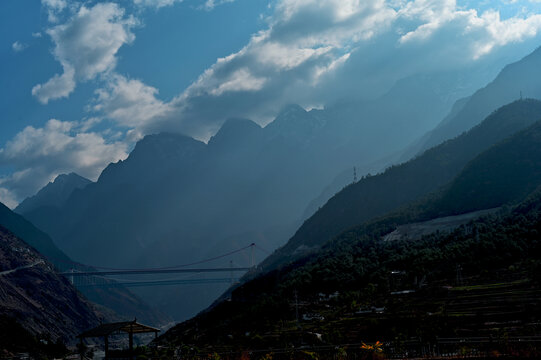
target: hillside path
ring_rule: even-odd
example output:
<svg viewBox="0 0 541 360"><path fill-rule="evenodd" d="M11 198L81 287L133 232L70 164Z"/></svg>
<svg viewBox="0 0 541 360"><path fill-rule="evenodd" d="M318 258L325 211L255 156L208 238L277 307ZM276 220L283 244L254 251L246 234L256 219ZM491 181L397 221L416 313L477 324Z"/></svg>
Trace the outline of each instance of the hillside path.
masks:
<svg viewBox="0 0 541 360"><path fill-rule="evenodd" d="M44 263L44 261L43 260L39 260L31 264L22 266L9 270L0 272L0 276L10 274L20 270L30 268L39 264Z"/></svg>

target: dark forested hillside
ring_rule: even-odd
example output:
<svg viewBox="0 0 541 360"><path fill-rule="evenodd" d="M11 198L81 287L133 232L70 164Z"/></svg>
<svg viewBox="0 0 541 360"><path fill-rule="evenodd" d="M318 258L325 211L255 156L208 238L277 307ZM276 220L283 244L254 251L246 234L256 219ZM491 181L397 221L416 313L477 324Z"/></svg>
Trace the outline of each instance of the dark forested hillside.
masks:
<svg viewBox="0 0 541 360"><path fill-rule="evenodd" d="M364 177L360 181L345 188L328 201L325 205L303 224L286 245L278 250L264 262L263 267L268 269L302 255L308 251L317 249L330 239L346 229L382 215L407 203L436 190L451 180L460 172L469 161L496 143L541 119L541 102L534 100L521 100L505 106L493 113L484 121L470 131L429 150L418 157L403 164L391 167L381 174Z"/></svg>
<svg viewBox="0 0 541 360"><path fill-rule="evenodd" d="M467 163L454 179L445 186L377 219L362 223L343 232L324 244L318 251L279 268L261 274L232 290L229 300L220 302L195 318L175 327L161 338L163 343L196 345L208 351L212 349L231 350L305 345L350 344L356 341L383 341L395 350L408 338L426 344L437 343L439 336L449 338L475 336L501 340L534 334L539 331L541 288L539 273L541 266L541 143L541 122L539 121L491 146ZM524 105L539 106L539 102L521 101L504 107L466 135L441 145L448 146L459 140L461 145L439 158L450 160L474 144L473 134L486 134L486 139L499 133L489 124L503 126L521 122ZM470 211L491 208L491 210L470 215L470 222L460 221L453 227L442 228L417 236L393 237L389 235L400 226Z"/></svg>
<svg viewBox="0 0 541 360"><path fill-rule="evenodd" d="M207 352L214 349L239 351L248 349L293 348L300 345L317 346L383 341L388 352L408 351L407 343L412 340L425 344L437 344L439 338L465 338L472 336L491 338L494 342L490 351L508 351L509 339L539 332L541 288L539 273L541 265L541 190L535 190L519 204L479 218L448 232L436 232L418 239L383 241L382 236L396 228L396 215L347 231L327 244L322 251L288 266L265 274L233 290L230 301L224 301L208 311L168 331L159 341L168 344L186 344ZM408 217L417 218L414 212Z"/></svg>
<svg viewBox="0 0 541 360"><path fill-rule="evenodd" d="M450 185L445 191L443 196L435 203L434 208L441 213L462 213L482 209L496 207L506 203L520 200L536 188L541 182L541 123L538 122L532 126L509 138L486 151L470 162L456 179Z"/></svg>

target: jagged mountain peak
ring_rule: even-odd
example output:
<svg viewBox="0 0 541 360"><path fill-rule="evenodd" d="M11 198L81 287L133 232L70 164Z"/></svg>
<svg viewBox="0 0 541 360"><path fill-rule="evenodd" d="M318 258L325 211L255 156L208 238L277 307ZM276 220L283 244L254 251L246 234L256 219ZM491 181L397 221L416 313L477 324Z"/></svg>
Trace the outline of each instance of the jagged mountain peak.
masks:
<svg viewBox="0 0 541 360"><path fill-rule="evenodd" d="M273 136L278 135L288 138L296 137L299 138L306 138L311 136L319 129L325 125L325 121L323 117L314 115L315 113L307 111L300 106L295 104L290 104L283 107L274 120L264 128L266 133Z"/></svg>
<svg viewBox="0 0 541 360"><path fill-rule="evenodd" d="M183 149L190 146L200 146L205 144L187 135L176 133L163 132L161 133L147 135L142 139L137 142L134 149L130 155L131 158L137 156L141 153L151 153L156 156L167 154L171 152L175 153L178 149Z"/></svg>
<svg viewBox="0 0 541 360"><path fill-rule="evenodd" d="M261 130L260 126L251 120L240 118L229 118L224 123L220 129L209 141L209 146L230 146L236 143L250 140Z"/></svg>
<svg viewBox="0 0 541 360"><path fill-rule="evenodd" d="M307 113L307 112L304 108L297 104L285 104L280 110L277 116L277 118L283 117L292 114L296 114Z"/></svg>
<svg viewBox="0 0 541 360"><path fill-rule="evenodd" d="M253 121L249 119L241 118L228 118L224 123L218 133L225 130L225 129L236 128L261 128L260 126Z"/></svg>
<svg viewBox="0 0 541 360"><path fill-rule="evenodd" d="M183 134L163 132L157 134L147 135L136 144L134 149L125 162L155 163L161 160L165 162L176 161L180 159L192 159L199 152L205 148L206 144L189 136Z"/></svg>
<svg viewBox="0 0 541 360"><path fill-rule="evenodd" d="M53 181L49 183L36 194L26 199L18 205L15 211L19 213L23 213L31 211L39 207L48 206L61 206L76 189L81 189L93 182L73 172L68 174L59 174Z"/></svg>
<svg viewBox="0 0 541 360"><path fill-rule="evenodd" d="M98 179L98 183L110 181L113 183L125 182L137 177L150 178L145 175L150 171L156 176L160 171L168 168L179 162L192 162L196 161L198 154L206 148L206 144L191 137L181 134L165 132L146 136L137 142L133 150L126 160L109 164L103 171ZM131 163L131 167L126 165Z"/></svg>
<svg viewBox="0 0 541 360"><path fill-rule="evenodd" d="M74 172L72 172L68 174L61 174L56 177L53 181L53 183L58 184L65 184L69 182L79 182L87 184L91 182L91 181L86 178L81 176Z"/></svg>

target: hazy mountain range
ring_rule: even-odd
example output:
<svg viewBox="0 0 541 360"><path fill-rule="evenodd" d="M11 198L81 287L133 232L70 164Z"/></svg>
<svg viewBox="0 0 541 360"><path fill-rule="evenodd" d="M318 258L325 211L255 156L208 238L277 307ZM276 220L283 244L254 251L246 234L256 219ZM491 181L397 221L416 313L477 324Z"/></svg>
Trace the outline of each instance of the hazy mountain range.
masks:
<svg viewBox="0 0 541 360"><path fill-rule="evenodd" d="M497 330L516 337L531 331L531 321L540 315L536 309L539 304L539 240L541 197L541 101L522 100L503 107L468 132L427 151L421 156L403 165L391 168L381 175L368 177L344 189L316 214L320 218L304 223L319 226L307 236L301 246L320 245L319 251L286 259L297 259L278 267L269 259L266 266L272 268L235 288L227 298L200 315L171 329L160 341L166 344L194 344L207 350L217 346L233 350L249 346L267 347L300 344L300 333L304 344L350 343L359 337L368 341L416 336L427 342L438 336L487 336ZM413 223L420 224L431 220L432 230L418 237L388 238L397 229ZM466 214L452 226L438 226L455 214ZM430 175L442 174L439 181L446 184L438 189ZM282 251L298 246L295 236ZM351 220L349 229L343 230L342 217ZM292 299L303 306L295 310L291 305ZM372 210L372 218L363 212L368 205ZM463 276L470 286L460 287ZM284 253L277 252L273 257L284 259ZM492 284L496 281L504 282L500 286L475 284ZM408 199L398 196L406 191L410 195ZM376 194L379 201L371 200Z"/></svg>
<svg viewBox="0 0 541 360"><path fill-rule="evenodd" d="M271 123L263 127L247 119L228 119L207 144L182 135L165 133L147 136L137 143L127 160L108 165L96 182L90 184L73 174L59 178L15 209L51 236L70 257L87 264L112 267L141 266L168 266L217 255L255 242L265 249L272 250L286 241L307 215L307 206L338 173L348 168L352 178L353 167L357 166L359 174L379 167L382 163L373 160L392 155L426 131L433 120L442 117L450 106L450 95L441 90L441 77L437 76L410 77L400 82L386 96L371 102L337 104L326 109L307 111L296 105L286 106ZM182 318L199 310L226 289L226 285L213 288L186 288L193 296L187 299L164 290L168 304L155 297L156 291L138 293ZM234 259L242 266L248 265L249 260L247 255ZM433 107L419 106L429 101Z"/></svg>
<svg viewBox="0 0 541 360"><path fill-rule="evenodd" d="M265 260L265 266L273 267L272 263L284 263L288 257L302 255L303 252L315 250L338 233L363 222L381 215L419 196L433 191L452 179L467 162L495 143L538 120L536 105L532 103L525 109L501 109L498 116L493 115L479 127L467 134L459 135L480 123L484 118L501 106L528 94L533 98L541 98L541 86L536 80L541 72L541 48L538 49L518 62L506 66L492 82L471 96L457 101L447 116L432 130L411 145L400 155L402 159L417 155L413 160L391 168L375 177L369 177L346 189L332 199L301 226L287 244L270 257ZM340 175L322 195L311 204L312 208L323 205L326 197L340 189L346 176ZM517 102L516 107L525 106ZM441 143L433 149L427 149ZM527 111L518 118L522 111Z"/></svg>
<svg viewBox="0 0 541 360"><path fill-rule="evenodd" d="M427 132L403 149L383 159L383 163L387 166L407 161L412 158L420 155L428 149L456 136L478 124L491 113L501 106L521 98L541 98L541 88L537 80L540 75L541 53L541 47L521 60L505 67L494 80L471 95L458 99L446 114L441 116L442 120L434 128ZM349 183L351 178L351 171L345 171L338 175L318 197L314 199L306 214L311 215L331 197ZM367 171L380 171L379 167L373 167Z"/></svg>
<svg viewBox="0 0 541 360"><path fill-rule="evenodd" d="M45 0L30 2L2 1L3 31L0 154L0 359L101 358L103 351L108 359L376 359L468 357L541 358L541 0L464 1L394 0L350 1L324 0L237 1L233 0L179 0L87 1ZM153 327L148 334L135 322Z"/></svg>
<svg viewBox="0 0 541 360"><path fill-rule="evenodd" d="M438 144L445 140L456 136L479 123L498 107L511 102L520 98L541 98L541 88L537 80L541 74L539 66L541 62L541 47L517 62L506 66L494 80L485 87L476 91L473 95L457 101L452 110L439 125L425 135L403 154L403 158L414 155Z"/></svg>
<svg viewBox="0 0 541 360"><path fill-rule="evenodd" d="M281 245L292 235L291 240L263 263L267 269L317 249L341 231L392 210L440 187L456 176L469 161L492 145L537 120L536 103L520 103L513 113L521 120L492 130L481 128L426 152L414 160L375 176L369 176L339 193L295 231L307 217L342 185L344 175L333 181L344 169L351 174L355 165L360 176L369 171L375 172L401 158L404 148L412 154L456 135L479 123L486 115L513 99L520 98L520 88L525 96L535 96L541 88L532 80L538 71L539 51L505 68L490 85L453 105L461 79L440 75L410 77L399 82L389 93L374 101L337 103L324 109L307 111L296 105L286 106L271 123L263 127L247 119L228 119L207 144L186 136L166 133L150 135L139 141L127 159L110 165L103 171L97 182L88 184L74 175L65 186L61 177L57 186L58 200L47 199L47 188L15 209L51 236L62 250L78 261L98 266L170 266L216 255L256 242L270 251ZM187 298L167 288L161 296L154 291L138 292L179 319L192 315L225 290L225 286L186 289L193 295ZM425 132L448 112L448 116L431 132ZM238 256L234 261L247 265L247 257ZM505 120L491 118L487 122L505 123Z"/></svg>
<svg viewBox="0 0 541 360"><path fill-rule="evenodd" d="M264 261L263 268L272 268L279 264L284 264L309 252L315 251L342 231L384 214L437 189L453 179L464 167L470 161L495 144L541 119L541 102L534 100L522 100L503 107L468 132L428 150L421 155L405 163L391 167L381 174L365 177L358 182L347 187L333 197L298 229L289 242Z"/></svg>

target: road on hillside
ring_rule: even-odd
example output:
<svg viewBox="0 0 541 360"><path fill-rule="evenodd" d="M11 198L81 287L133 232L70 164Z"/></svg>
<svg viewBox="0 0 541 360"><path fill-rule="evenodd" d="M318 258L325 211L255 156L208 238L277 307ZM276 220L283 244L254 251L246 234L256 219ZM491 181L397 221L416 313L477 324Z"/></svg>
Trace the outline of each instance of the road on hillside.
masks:
<svg viewBox="0 0 541 360"><path fill-rule="evenodd" d="M43 260L39 260L31 264L22 266L9 270L0 272L0 276L7 275L15 272L21 270L33 267L44 262Z"/></svg>

